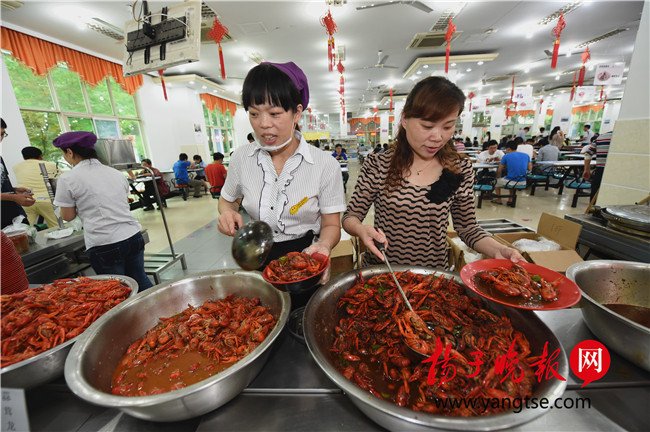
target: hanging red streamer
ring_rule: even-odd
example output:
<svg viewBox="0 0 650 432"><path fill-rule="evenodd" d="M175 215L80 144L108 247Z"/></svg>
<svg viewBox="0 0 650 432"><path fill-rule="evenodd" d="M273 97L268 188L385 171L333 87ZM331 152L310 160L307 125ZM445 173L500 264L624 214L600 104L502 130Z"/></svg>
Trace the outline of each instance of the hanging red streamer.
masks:
<svg viewBox="0 0 650 432"><path fill-rule="evenodd" d="M332 72L335 64L335 43L333 35L338 29L330 10L329 9L326 15L322 17L320 21L322 26L325 27L328 38L328 71Z"/></svg>
<svg viewBox="0 0 650 432"><path fill-rule="evenodd" d="M573 101L575 93L576 86L576 82L577 72L574 72L572 87L570 95L570 101Z"/></svg>
<svg viewBox="0 0 650 432"><path fill-rule="evenodd" d="M558 55L559 57L560 37L562 32L566 26L566 22L563 14L559 14L558 21L552 32L555 37L551 64L551 68L555 69L557 65Z"/></svg>
<svg viewBox="0 0 650 432"><path fill-rule="evenodd" d="M163 73L164 70L160 69L162 70L158 70L159 78L160 76L162 88L165 101L168 101L168 99L165 82L164 80Z"/></svg>
<svg viewBox="0 0 650 432"><path fill-rule="evenodd" d="M542 108L544 101L544 99L542 98L540 98L539 107L539 114L543 113L542 112Z"/></svg>
<svg viewBox="0 0 650 432"><path fill-rule="evenodd" d="M312 126L313 117L312 114L312 108L310 107L308 107L307 110L309 114L309 127L311 130Z"/></svg>
<svg viewBox="0 0 650 432"><path fill-rule="evenodd" d="M216 42L218 46L220 67L221 71L221 78L225 80L226 78L225 64L221 44L223 37L228 34L228 28L221 23L217 17L215 17L213 25L210 31L209 30L208 36Z"/></svg>
<svg viewBox="0 0 650 432"><path fill-rule="evenodd" d="M389 114L392 113L393 109L393 87L389 88L389 96L390 100L389 105Z"/></svg>
<svg viewBox="0 0 650 432"><path fill-rule="evenodd" d="M586 47L585 51L582 53L581 57L582 61L582 65L579 72L578 82L578 86L582 86L584 83L585 76L586 70L586 63L590 58L590 52L588 47Z"/></svg>
<svg viewBox="0 0 650 432"><path fill-rule="evenodd" d="M467 97L470 100L469 109L470 114L472 110L472 99L476 96L474 92L470 92Z"/></svg>
<svg viewBox="0 0 650 432"><path fill-rule="evenodd" d="M452 21L452 18L449 18L447 29L445 37L446 42L446 46L445 69L445 73L448 73L449 65L450 54L451 40L456 30L456 27Z"/></svg>
<svg viewBox="0 0 650 432"><path fill-rule="evenodd" d="M514 102L513 101L515 85L515 77L513 74L511 82L511 92L510 103Z"/></svg>
<svg viewBox="0 0 650 432"><path fill-rule="evenodd" d="M344 87L345 81L343 74L345 70L340 58L336 67L340 75L340 79L339 81L340 85L339 90L340 95L343 96L345 91Z"/></svg>
<svg viewBox="0 0 650 432"><path fill-rule="evenodd" d="M599 101L602 101L604 92L604 85L603 87L601 84L600 89Z"/></svg>

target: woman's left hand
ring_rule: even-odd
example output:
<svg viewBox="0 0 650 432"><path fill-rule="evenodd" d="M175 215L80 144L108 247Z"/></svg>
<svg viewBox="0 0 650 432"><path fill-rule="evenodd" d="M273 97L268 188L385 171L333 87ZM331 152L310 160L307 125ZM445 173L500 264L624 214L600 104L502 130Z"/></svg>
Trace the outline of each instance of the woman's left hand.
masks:
<svg viewBox="0 0 650 432"><path fill-rule="evenodd" d="M521 261L525 261L524 257L520 253L519 251L513 248L507 247L503 247L496 252L494 258L499 259L508 259L514 262Z"/></svg>
<svg viewBox="0 0 650 432"><path fill-rule="evenodd" d="M323 255L329 257L331 252L329 247L319 242L316 242L311 245L302 251L305 253L311 255L318 253ZM331 273L331 266L329 262L327 267L320 279L319 283L323 285L329 281Z"/></svg>

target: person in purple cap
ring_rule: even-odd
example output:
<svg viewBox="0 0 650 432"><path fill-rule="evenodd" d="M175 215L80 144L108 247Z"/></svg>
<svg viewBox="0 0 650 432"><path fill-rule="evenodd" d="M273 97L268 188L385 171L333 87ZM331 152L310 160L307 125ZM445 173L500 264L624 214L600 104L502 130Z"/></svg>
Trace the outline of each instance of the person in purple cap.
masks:
<svg viewBox="0 0 650 432"><path fill-rule="evenodd" d="M346 207L342 179L337 161L327 153L307 143L301 134L298 125L303 111L307 108L309 101L309 91L307 79L302 70L293 63L263 63L250 70L243 83L242 101L253 129L254 142L247 144L236 149L230 160L228 175L219 199L219 231L232 237L243 222L239 209L238 199L242 199L242 204L252 219L263 221L270 225L274 233L274 245L266 264L292 251L318 252L328 256L340 238L340 214Z"/></svg>
<svg viewBox="0 0 650 432"><path fill-rule="evenodd" d="M83 224L85 243L93 270L98 274L115 274L128 276L136 280L141 291L153 286L144 270L144 240L141 233L141 226L131 214L128 202L129 186L126 177L120 172L101 163L94 148L97 138L92 132L67 132L62 134L53 141L54 146L62 150L64 159L73 166L72 170L62 175L57 183L54 205L59 207L62 220L71 221L78 215Z"/></svg>

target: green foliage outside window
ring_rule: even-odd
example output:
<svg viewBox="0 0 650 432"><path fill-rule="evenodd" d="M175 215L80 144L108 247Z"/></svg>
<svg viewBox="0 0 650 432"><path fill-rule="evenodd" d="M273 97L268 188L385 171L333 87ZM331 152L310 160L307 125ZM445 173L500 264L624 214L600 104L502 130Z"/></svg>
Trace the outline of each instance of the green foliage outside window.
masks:
<svg viewBox="0 0 650 432"><path fill-rule="evenodd" d="M50 73L61 111L86 113L87 110L83 95L80 78L77 74L67 69L67 67L57 67L52 69Z"/></svg>
<svg viewBox="0 0 650 432"><path fill-rule="evenodd" d="M93 87L88 85L86 88L91 109L94 114L113 115L113 111L106 81L102 81Z"/></svg>
<svg viewBox="0 0 650 432"><path fill-rule="evenodd" d="M123 139L124 138L131 140L134 146L135 152L139 160L146 157L145 148L141 132L139 122L135 120L120 120L120 128Z"/></svg>
<svg viewBox="0 0 650 432"><path fill-rule="evenodd" d="M21 110L22 117L27 131L30 145L37 147L43 151L43 159L55 162L59 160L62 154L60 150L52 145L52 141L62 132L59 123L57 113L47 112L31 111Z"/></svg>
<svg viewBox="0 0 650 432"><path fill-rule="evenodd" d="M135 104L134 97L122 89L113 79L109 77L110 86L112 95L114 102L115 108L118 110L117 115L120 117L137 117L137 112Z"/></svg>
<svg viewBox="0 0 650 432"><path fill-rule="evenodd" d="M41 76L35 75L32 70L9 55L3 55L4 60L13 85L17 101L20 107L25 108L50 109L54 109L54 105L50 93L48 83L46 78Z"/></svg>
<svg viewBox="0 0 650 432"><path fill-rule="evenodd" d="M68 122L71 131L86 131L95 133L95 130L92 119L88 118L72 117L68 117Z"/></svg>

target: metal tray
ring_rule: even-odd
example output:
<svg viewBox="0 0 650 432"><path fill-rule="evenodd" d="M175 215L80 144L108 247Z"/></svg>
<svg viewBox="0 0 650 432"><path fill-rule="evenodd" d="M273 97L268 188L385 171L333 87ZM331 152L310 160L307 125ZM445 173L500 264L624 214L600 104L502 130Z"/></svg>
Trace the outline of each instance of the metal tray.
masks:
<svg viewBox="0 0 650 432"><path fill-rule="evenodd" d="M63 374L65 362L68 354L73 344L84 334L83 333L51 349L41 353L33 357L0 369L0 377L3 387L16 388L31 388L44 384L57 378ZM117 279L132 289L131 294L122 304L135 296L138 292L138 284L134 279L120 275L96 275L86 277L97 280ZM102 320L101 316L98 320Z"/></svg>
<svg viewBox="0 0 650 432"><path fill-rule="evenodd" d="M614 206L605 208L601 210L601 213L604 218L611 222L631 228L643 231L650 232L650 206L640 205L628 205L624 206Z"/></svg>
<svg viewBox="0 0 650 432"><path fill-rule="evenodd" d="M359 273L366 279L386 272L385 266L372 266L359 271L352 271L339 276L323 287L313 296L307 306L304 321L304 331L307 345L315 361L329 378L342 389L356 406L375 422L390 430L419 430L428 431L433 429L486 431L502 429L527 423L545 413L546 409L539 408L522 409L520 413L506 412L494 415L468 418L461 418L429 414L413 411L375 397L344 377L332 364L329 350L335 334L334 328L338 323L337 301L346 290L353 285ZM528 338L533 353L541 353L547 341L549 353L559 349L558 364L558 372L564 377L568 376L569 370L566 353L553 333L533 312L514 309L487 302L487 307L498 314L504 313L511 319L513 326L524 333ZM559 380L547 380L537 385L532 397L549 399L549 406L564 393L567 383ZM395 266L394 271L404 271L408 270L421 274L441 274L455 279L462 284L460 277L456 274L423 267ZM468 296L477 297L474 293L467 289Z"/></svg>

